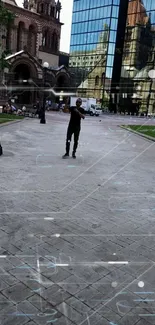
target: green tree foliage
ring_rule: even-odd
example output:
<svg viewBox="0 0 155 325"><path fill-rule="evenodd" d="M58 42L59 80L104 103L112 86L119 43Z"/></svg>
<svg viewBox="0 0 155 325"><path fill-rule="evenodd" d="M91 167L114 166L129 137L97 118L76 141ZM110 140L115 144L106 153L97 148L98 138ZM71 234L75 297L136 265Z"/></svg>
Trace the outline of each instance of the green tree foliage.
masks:
<svg viewBox="0 0 155 325"><path fill-rule="evenodd" d="M3 51L1 55L0 62L0 69L2 72L5 68L9 68L10 65L9 64L5 59L5 58L8 54L8 52L7 51Z"/></svg>
<svg viewBox="0 0 155 325"><path fill-rule="evenodd" d="M13 24L15 18L15 14L8 10L0 0L0 28L5 27L7 32L7 35L2 37L8 37L8 33L10 29L12 24ZM6 63L5 57L11 52L7 49L3 51L1 49L0 54L0 70L3 72L5 68L9 68L9 65L7 61ZM0 49L1 47L1 39L0 41Z"/></svg>
<svg viewBox="0 0 155 325"><path fill-rule="evenodd" d="M14 22L15 16L15 14L8 10L0 0L0 22L1 26L6 26L6 27Z"/></svg>

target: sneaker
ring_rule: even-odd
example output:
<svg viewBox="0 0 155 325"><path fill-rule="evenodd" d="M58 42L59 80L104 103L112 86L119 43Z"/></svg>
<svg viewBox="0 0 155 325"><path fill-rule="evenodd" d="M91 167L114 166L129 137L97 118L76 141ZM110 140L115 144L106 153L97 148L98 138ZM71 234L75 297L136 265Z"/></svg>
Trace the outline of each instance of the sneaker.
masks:
<svg viewBox="0 0 155 325"><path fill-rule="evenodd" d="M69 157L69 153L68 155L67 153L63 155L62 158L65 159Z"/></svg>
<svg viewBox="0 0 155 325"><path fill-rule="evenodd" d="M76 159L76 157L75 153L72 153L72 158Z"/></svg>

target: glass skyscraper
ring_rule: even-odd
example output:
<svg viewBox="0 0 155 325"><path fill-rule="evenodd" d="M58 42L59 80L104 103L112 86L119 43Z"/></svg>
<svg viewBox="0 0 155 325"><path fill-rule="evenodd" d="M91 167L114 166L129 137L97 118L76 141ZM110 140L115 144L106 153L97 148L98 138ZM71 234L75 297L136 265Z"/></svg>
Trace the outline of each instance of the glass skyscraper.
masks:
<svg viewBox="0 0 155 325"><path fill-rule="evenodd" d="M70 69L74 76L75 84L77 91L77 95L84 97L94 97L104 104L111 103L112 108L114 103L115 109L122 111L122 106L130 106L138 107L141 111L154 109L154 82L148 77L148 71L154 68L155 30L155 0L74 0L73 9L70 54L70 59L69 63Z"/></svg>
<svg viewBox="0 0 155 325"><path fill-rule="evenodd" d="M120 0L74 0L73 9L70 54L70 63L69 63L71 71L76 75L76 85L78 88L79 95L84 95L88 97L95 97L100 100L103 98L103 88L105 79L111 80L114 59L116 40L117 29L119 9Z"/></svg>

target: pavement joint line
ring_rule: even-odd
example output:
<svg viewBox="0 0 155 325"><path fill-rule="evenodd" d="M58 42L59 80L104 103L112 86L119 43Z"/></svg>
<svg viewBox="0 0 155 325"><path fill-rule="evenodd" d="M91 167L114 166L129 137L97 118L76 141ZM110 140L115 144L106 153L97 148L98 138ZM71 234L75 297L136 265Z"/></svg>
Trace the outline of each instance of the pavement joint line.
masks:
<svg viewBox="0 0 155 325"><path fill-rule="evenodd" d="M121 295L122 290L124 291L125 290L131 285L134 283L135 279L132 281L126 286L116 294L105 303L91 314L90 316L89 314L89 318L93 316L99 311L104 307L102 306L107 306L108 304L109 303L115 299L120 293ZM153 265L151 266L136 278L136 280L137 280L144 275L153 268ZM85 319L80 323L77 325L82 325L87 319Z"/></svg>
<svg viewBox="0 0 155 325"><path fill-rule="evenodd" d="M27 191L21 190L15 190L11 191L7 190L9 191L0 191L0 193L45 193L45 194L49 192L49 193L54 192L50 190L48 191L42 190L44 191L38 190L25 190ZM58 193L60 192L56 192L54 193Z"/></svg>
<svg viewBox="0 0 155 325"><path fill-rule="evenodd" d="M7 211L9 212L5 211L7 212L0 212L0 215L11 214L11 215L18 214L24 215L25 214L42 214L40 215L45 214L57 214L68 213L66 212L61 211L59 212L51 212L47 211L37 212L11 212Z"/></svg>
<svg viewBox="0 0 155 325"><path fill-rule="evenodd" d="M122 167L115 173L108 178L105 182L101 183L101 186L104 186L106 184L112 179L116 176L130 164L136 160L138 158L150 148L155 144L155 143L151 143L150 145L135 157ZM97 187L81 200L70 209L67 213L69 213L73 210L93 194L100 189L98 188L100 187Z"/></svg>
<svg viewBox="0 0 155 325"><path fill-rule="evenodd" d="M131 133L129 136L124 139L118 144L115 146L107 153L100 158L94 163L90 166L83 172L69 183L63 188L62 189L60 192L60 193L66 189L66 188L72 184L82 176L88 171L92 168L98 163L112 152L117 148L125 141L133 135ZM139 129L146 124L147 124L148 121L145 122L141 125Z"/></svg>
<svg viewBox="0 0 155 325"><path fill-rule="evenodd" d="M6 193L46 193L44 194L48 193L52 193L53 191L47 190L49 191L43 190L45 191L36 191L38 190L31 191L33 190L29 191L30 190L26 191L22 190L23 191L17 190L19 191L11 191L7 190L9 191L0 191L0 193L3 193L1 194ZM148 193L146 192L141 193L143 192L141 192L137 193L137 192L133 194L133 192L129 192L127 193L131 196L140 195L148 195ZM129 196L126 194L123 193L125 192L119 192L119 194L123 194L125 196ZM151 198L152 196L155 197L155 194L150 194ZM55 193L59 194L59 192L53 192Z"/></svg>
<svg viewBox="0 0 155 325"><path fill-rule="evenodd" d="M145 317L143 316L148 317L154 317L155 315L155 314L139 314L140 317ZM153 301L154 301L154 300L153 299Z"/></svg>
<svg viewBox="0 0 155 325"><path fill-rule="evenodd" d="M148 234L149 233L145 234L119 234L115 233L111 234L101 234L103 233L99 234L76 234L73 233L69 234L60 234L60 237L71 237L69 236L74 237L72 236L77 237L84 237L82 236L89 237L122 237L120 236L125 237L136 237L134 236L139 237L155 237L155 234L154 233ZM56 235L54 234L52 235L49 236L51 237L56 237ZM40 237L48 237L45 235L40 235ZM32 235L31 233L29 236ZM38 235L39 237L39 234Z"/></svg>
<svg viewBox="0 0 155 325"><path fill-rule="evenodd" d="M17 254L14 256L19 257L36 257L36 255L21 255ZM8 256L10 256L9 254Z"/></svg>

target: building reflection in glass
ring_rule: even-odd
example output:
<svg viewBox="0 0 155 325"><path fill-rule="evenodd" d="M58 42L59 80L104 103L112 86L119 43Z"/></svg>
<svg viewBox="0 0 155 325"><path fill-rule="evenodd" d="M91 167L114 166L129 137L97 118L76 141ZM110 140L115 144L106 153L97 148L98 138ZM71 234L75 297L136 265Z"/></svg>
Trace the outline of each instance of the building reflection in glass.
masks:
<svg viewBox="0 0 155 325"><path fill-rule="evenodd" d="M146 114L152 114L155 110L154 104L155 102L155 85L153 81L149 78L148 72L154 68L155 40L155 1L151 0L130 0L128 6L128 11L125 40L123 52L123 61L121 74L120 87L120 99L119 106L120 110L126 107L130 111L132 110L134 114L134 107L139 110L139 113L143 115ZM122 97L123 92L127 94L126 98Z"/></svg>
<svg viewBox="0 0 155 325"><path fill-rule="evenodd" d="M150 79L148 73L150 70L155 68L154 64L155 58L155 0L128 0L127 7L126 31L124 26L122 47L120 49L116 46L120 33L119 26L122 19L121 9L123 4L122 0L74 0L70 54L70 61L69 65L72 73L73 72L78 95L84 97L93 97L101 101L103 105L107 103L111 100L112 90L111 85L117 88L117 101L115 105L120 112L127 111L128 113L147 114L155 113L155 85L154 80ZM119 69L116 65L119 50L120 52L121 63ZM118 71L119 77L119 81L115 82Z"/></svg>
<svg viewBox="0 0 155 325"><path fill-rule="evenodd" d="M74 0L71 39L70 54L70 60L69 64L71 72L75 75L75 86L77 89L78 96L85 97L94 97L100 101L109 99L109 92L106 90L105 83L109 86L112 77L113 63L114 59L116 38L119 7L119 0Z"/></svg>

